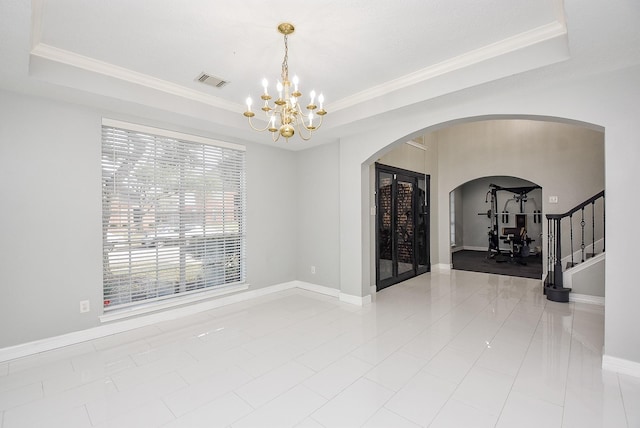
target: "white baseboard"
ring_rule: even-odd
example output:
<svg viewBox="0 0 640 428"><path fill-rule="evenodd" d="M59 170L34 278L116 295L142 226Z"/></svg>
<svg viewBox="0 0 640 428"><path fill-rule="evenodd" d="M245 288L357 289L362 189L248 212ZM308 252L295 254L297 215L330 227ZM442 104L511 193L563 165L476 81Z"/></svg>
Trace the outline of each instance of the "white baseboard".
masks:
<svg viewBox="0 0 640 428"><path fill-rule="evenodd" d="M610 356L605 354L602 361L602 369L640 378L640 363L628 360Z"/></svg>
<svg viewBox="0 0 640 428"><path fill-rule="evenodd" d="M605 305L605 297L588 295L572 293L570 293L569 298L570 302L574 302L592 304L603 306Z"/></svg>
<svg viewBox="0 0 640 428"><path fill-rule="evenodd" d="M432 267L432 272L433 270L450 271L451 269L451 264L439 263L441 264L433 264Z"/></svg>
<svg viewBox="0 0 640 428"><path fill-rule="evenodd" d="M340 292L339 297L340 301L360 306L363 306L371 303L371 295L363 296L356 296Z"/></svg>
<svg viewBox="0 0 640 428"><path fill-rule="evenodd" d="M361 306L367 302L371 302L371 296L360 297L344 295L337 289L299 281L292 281L254 290L246 291L212 300L205 301L132 318L114 320L92 328L25 343L0 349L0 362L6 361L88 341L127 331L165 321L169 321L224 306L256 298L289 289L298 288L335 297L339 297L341 301ZM344 299L343 296L350 296Z"/></svg>
<svg viewBox="0 0 640 428"><path fill-rule="evenodd" d="M225 287L220 290L213 290L210 292L206 292L195 294L191 294L183 298L179 297L158 302L154 302L148 305L141 305L105 313L99 317L100 323L106 323L119 320L141 316L171 309L176 309L183 308L189 310L193 304L203 304L208 298L220 298L221 296L247 290L249 287L248 283L229 287ZM213 303L223 300L221 299L207 301Z"/></svg>
<svg viewBox="0 0 640 428"><path fill-rule="evenodd" d="M294 281L296 287L301 289L335 297L339 297L340 291L339 289L332 288L315 284L309 283L302 281Z"/></svg>

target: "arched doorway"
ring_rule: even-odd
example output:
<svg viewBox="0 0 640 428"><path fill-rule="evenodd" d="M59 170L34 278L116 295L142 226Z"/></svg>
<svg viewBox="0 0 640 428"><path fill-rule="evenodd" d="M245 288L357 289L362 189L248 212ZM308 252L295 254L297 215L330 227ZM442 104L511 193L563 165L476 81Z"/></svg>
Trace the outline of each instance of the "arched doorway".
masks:
<svg viewBox="0 0 640 428"><path fill-rule="evenodd" d="M373 171L375 162L404 145L407 140L419 138L424 140L426 173L431 174L431 267L450 269L451 257L449 219L449 192L463 183L481 177L496 175L519 177L538 184L545 189L540 210L546 213L560 212L572 207L604 188L604 130L585 123L557 119L513 116L509 117L478 117L444 123L411 133L380 149L361 164L362 182L370 191L363 195L362 206L366 211L362 210L363 232L369 230L369 234L361 235L363 255L368 253L369 257L363 259L362 272L362 285L373 284L375 276L375 217L369 215L368 208L374 206L375 182ZM543 223L543 235L540 243L543 261L546 257L546 231ZM548 200L550 195L559 196L553 203ZM364 296L370 291L363 289Z"/></svg>
<svg viewBox="0 0 640 428"><path fill-rule="evenodd" d="M542 188L535 183L516 177L492 176L471 180L453 189L449 196L449 205L451 260L453 269L541 279L543 274L542 242L544 237L542 225Z"/></svg>

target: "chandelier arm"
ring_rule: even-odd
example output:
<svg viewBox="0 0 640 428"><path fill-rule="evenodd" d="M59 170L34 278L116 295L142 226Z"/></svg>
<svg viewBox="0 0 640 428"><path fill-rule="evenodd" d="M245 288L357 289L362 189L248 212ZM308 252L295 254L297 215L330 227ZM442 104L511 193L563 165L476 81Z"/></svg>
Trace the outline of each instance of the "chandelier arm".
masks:
<svg viewBox="0 0 640 428"><path fill-rule="evenodd" d="M305 122L305 117L306 117L299 104L296 104L296 108L295 109L297 114L300 118L301 124L301 126L311 133L312 132L318 129L319 129L322 124L324 115L317 115L319 114L314 115L314 119L315 118L319 117L319 122L318 124L313 126L313 129L310 129L308 125Z"/></svg>
<svg viewBox="0 0 640 428"><path fill-rule="evenodd" d="M297 120L294 122L294 126L297 132L301 139L305 141L307 141L311 139L313 130L308 129L304 123L303 121L301 125Z"/></svg>
<svg viewBox="0 0 640 428"><path fill-rule="evenodd" d="M318 130L321 126L322 124L323 118L324 117L320 116L319 123L317 125L313 125L313 129L309 129L306 125L305 128L311 132Z"/></svg>
<svg viewBox="0 0 640 428"><path fill-rule="evenodd" d="M254 126L252 122L251 117L248 117L248 121L251 128L256 131L261 132L266 131L269 127L269 123L263 128L258 128Z"/></svg>

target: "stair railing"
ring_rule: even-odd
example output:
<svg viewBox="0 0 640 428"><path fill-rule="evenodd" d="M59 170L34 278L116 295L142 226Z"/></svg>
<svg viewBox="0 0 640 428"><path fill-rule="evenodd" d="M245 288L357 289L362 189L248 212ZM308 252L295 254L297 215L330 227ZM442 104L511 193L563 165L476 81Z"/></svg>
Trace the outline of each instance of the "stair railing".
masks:
<svg viewBox="0 0 640 428"><path fill-rule="evenodd" d="M571 262L566 267L572 267L578 264L574 260L574 250L573 215L580 211L580 244L581 262L585 262L585 251L586 247L585 232L587 225L585 210L590 211L591 217L590 231L591 235L591 253L587 253L586 258L597 253L596 248L596 222L602 220L602 252L605 252L605 212L604 201L605 195L603 190L565 213L561 214L546 214L548 235L547 246L547 277L544 282L544 290L549 300L560 301L568 301L568 295L569 289L563 287L563 273L562 260L563 246L562 242L563 220L568 219L565 223L569 228ZM596 202L602 197L602 208L601 215L596 216Z"/></svg>

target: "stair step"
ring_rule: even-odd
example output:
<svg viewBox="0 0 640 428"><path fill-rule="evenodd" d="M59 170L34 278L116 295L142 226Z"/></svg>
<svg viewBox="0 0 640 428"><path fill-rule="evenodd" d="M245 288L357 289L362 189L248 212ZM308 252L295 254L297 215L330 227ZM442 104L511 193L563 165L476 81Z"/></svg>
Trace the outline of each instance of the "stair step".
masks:
<svg viewBox="0 0 640 428"><path fill-rule="evenodd" d="M566 265L565 270L567 270L578 265L582 263L582 261L579 261L575 262L567 262ZM585 261L594 257L600 254L603 254L604 252L600 253L585 253Z"/></svg>

